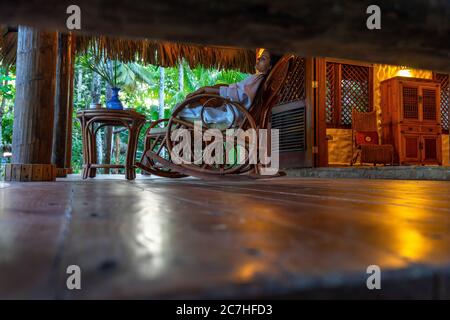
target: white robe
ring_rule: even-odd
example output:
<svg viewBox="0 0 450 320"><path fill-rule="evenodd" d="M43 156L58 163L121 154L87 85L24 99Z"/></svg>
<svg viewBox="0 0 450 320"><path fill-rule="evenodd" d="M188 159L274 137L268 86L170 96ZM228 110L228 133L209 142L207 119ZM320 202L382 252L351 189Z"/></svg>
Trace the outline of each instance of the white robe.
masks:
<svg viewBox="0 0 450 320"><path fill-rule="evenodd" d="M248 110L252 104L256 95L258 89L261 83L264 78L264 74L258 73L248 77L240 82L232 84L228 86L219 86L219 92L220 96L240 103ZM204 119L206 123L211 124L211 123L228 126L232 123L235 116L239 119L243 116L242 115L237 108L228 106L223 106L216 108L205 108L204 115ZM178 114L183 118L188 118L191 120L201 120L201 114L202 106L196 106L191 108L187 107ZM233 108L235 112L230 109Z"/></svg>

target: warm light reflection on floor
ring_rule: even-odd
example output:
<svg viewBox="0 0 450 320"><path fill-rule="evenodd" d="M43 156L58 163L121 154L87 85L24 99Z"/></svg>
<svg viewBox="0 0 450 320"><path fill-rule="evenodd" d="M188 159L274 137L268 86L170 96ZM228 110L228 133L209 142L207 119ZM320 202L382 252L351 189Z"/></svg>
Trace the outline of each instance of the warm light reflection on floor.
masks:
<svg viewBox="0 0 450 320"><path fill-rule="evenodd" d="M235 272L234 273L234 278L239 281L244 282L254 279L257 274L262 274L268 269L267 265L266 265L260 261L258 261L252 260L254 261L245 262L239 266Z"/></svg>
<svg viewBox="0 0 450 320"><path fill-rule="evenodd" d="M424 237L419 228L419 223L423 223L423 219L430 215L430 209L423 209L432 204L432 202L425 198L416 198L417 193L405 195L414 188L413 184L409 185L404 182L398 183L393 182L390 187L398 190L389 195L394 197L390 201L393 205L386 206L386 209L397 223L390 223L387 230L389 233L385 235L391 238L396 250L399 255L412 260L419 260L425 257L431 248L431 239ZM411 203L420 203L421 207L410 206Z"/></svg>

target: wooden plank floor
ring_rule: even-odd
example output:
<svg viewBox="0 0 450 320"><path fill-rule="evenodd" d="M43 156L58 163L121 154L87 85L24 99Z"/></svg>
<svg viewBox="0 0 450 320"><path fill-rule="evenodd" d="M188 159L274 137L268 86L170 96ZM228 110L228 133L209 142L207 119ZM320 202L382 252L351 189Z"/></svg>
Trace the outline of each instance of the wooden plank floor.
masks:
<svg viewBox="0 0 450 320"><path fill-rule="evenodd" d="M278 298L450 298L450 182L287 178L242 182L207 182L194 179L139 179L133 182L101 177L84 182L75 177L52 183L0 183L0 298L56 298L60 299L95 298ZM79 265L82 273L81 290L67 290L66 285L68 265ZM380 265L382 290L368 290L366 285L368 265Z"/></svg>

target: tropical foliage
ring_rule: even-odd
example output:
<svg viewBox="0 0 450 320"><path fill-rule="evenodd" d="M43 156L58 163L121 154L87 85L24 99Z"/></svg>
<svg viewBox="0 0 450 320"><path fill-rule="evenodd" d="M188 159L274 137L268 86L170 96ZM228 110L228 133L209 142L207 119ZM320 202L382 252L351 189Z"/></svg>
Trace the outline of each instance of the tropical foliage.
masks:
<svg viewBox="0 0 450 320"><path fill-rule="evenodd" d="M146 115L149 120L157 120L161 116L168 117L175 105L181 102L187 94L194 91L203 86L212 85L221 83L228 84L243 80L247 74L232 70L222 70L207 68L201 66L191 69L186 62L182 61L175 67L161 69L157 66L143 64L138 61L130 63L125 63L102 59L89 53L76 58L74 74L74 103L72 153L72 165L75 172L79 172L82 164L82 147L80 125L76 118L76 112L89 107L93 103L100 103L104 106L107 99L109 88L117 86L121 88L120 95L124 107L133 109ZM13 117L15 92L14 86L15 68L0 68L0 102L2 106L1 121L1 139L0 143L9 148L12 142ZM125 156L127 133L123 132L114 134L112 146L108 146L108 136L112 133L103 130L96 141L100 146L99 160L103 161L110 156L112 162L123 161ZM139 152L142 152L142 144L143 136L140 140ZM160 103L160 93L164 93L163 96Z"/></svg>

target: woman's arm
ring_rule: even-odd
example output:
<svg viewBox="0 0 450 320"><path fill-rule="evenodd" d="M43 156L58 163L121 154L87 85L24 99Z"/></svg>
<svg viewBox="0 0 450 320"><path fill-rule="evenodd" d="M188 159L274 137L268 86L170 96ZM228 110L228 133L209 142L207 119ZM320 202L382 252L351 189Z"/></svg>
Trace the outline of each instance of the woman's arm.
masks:
<svg viewBox="0 0 450 320"><path fill-rule="evenodd" d="M205 87L204 89L204 93L209 94L215 94L219 95L220 91L219 87Z"/></svg>
<svg viewBox="0 0 450 320"><path fill-rule="evenodd" d="M207 86L208 87L203 87L199 89L194 92L187 95L186 98L190 98L197 95L204 94L215 94L219 95L220 91L219 86L215 87L216 86L211 87Z"/></svg>

